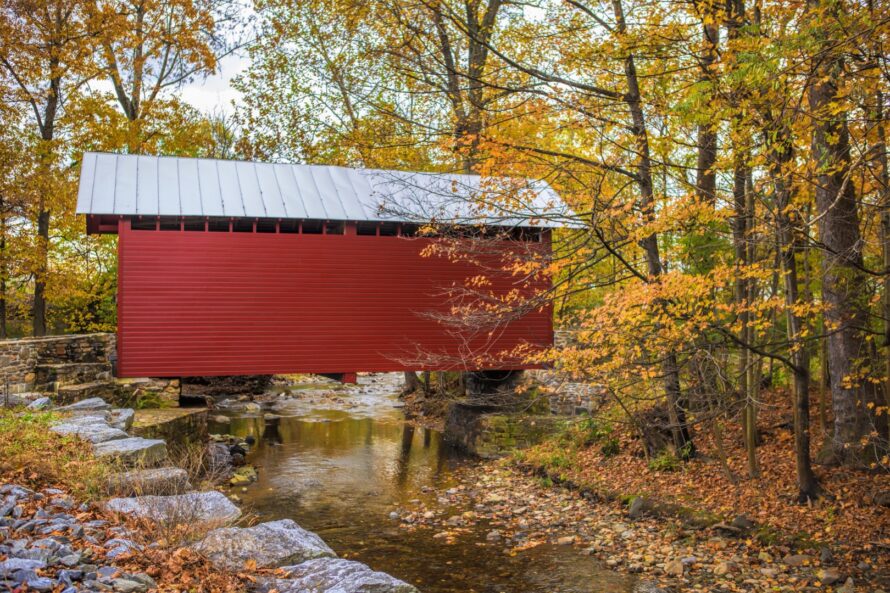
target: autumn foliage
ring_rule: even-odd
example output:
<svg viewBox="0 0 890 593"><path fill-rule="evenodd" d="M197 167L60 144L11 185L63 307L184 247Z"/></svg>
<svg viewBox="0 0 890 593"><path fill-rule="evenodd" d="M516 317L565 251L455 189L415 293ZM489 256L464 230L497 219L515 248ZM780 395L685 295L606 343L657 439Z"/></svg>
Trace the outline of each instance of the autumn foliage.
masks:
<svg viewBox="0 0 890 593"><path fill-rule="evenodd" d="M447 323L484 328L550 303L571 339L535 361L553 364L570 379L603 385L609 403L636 432L680 460L694 459L703 439L745 461L734 473L751 479L770 474L775 462L761 451L766 389L779 387L791 412L791 439L782 445L794 466L796 501L814 500L833 486L815 462L879 472L887 470L890 339L890 174L886 141L889 15L887 3L839 0L688 2L442 0L360 2L355 0L257 0L249 11L222 0L102 0L55 1L7 0L0 14L0 303L3 335L114 328L114 240L87 236L72 213L79 156L86 149L291 161L544 179L570 204L570 216L541 206L533 217L558 224L552 258L519 246L496 272L514 277L517 289L504 296L489 293L484 275L469 279ZM182 84L212 72L233 47L232 30L240 20L257 34L243 46L251 65L232 82L243 96L231 119L198 113L177 96ZM445 228L429 229L442 237L430 257L475 258L492 242L515 238L510 229L464 233L454 241ZM507 208L523 201L517 192L498 197Z"/></svg>

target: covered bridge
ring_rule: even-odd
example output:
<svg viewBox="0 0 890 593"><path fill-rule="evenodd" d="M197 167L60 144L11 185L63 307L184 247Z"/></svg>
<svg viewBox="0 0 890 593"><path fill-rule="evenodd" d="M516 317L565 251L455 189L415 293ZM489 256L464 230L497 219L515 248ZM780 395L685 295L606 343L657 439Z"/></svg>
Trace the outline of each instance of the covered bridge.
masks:
<svg viewBox="0 0 890 593"><path fill-rule="evenodd" d="M187 158L87 153L82 162L77 212L86 215L89 233L118 233L118 374L123 377L150 376L162 377L302 373L335 374L347 379L359 371L516 369L525 365L505 354L520 345L541 349L552 344L552 313L548 305L532 310L492 331L460 332L444 326L436 314L452 310L448 290L484 273L476 264L421 253L437 238L419 236L418 225L434 220L458 229L480 224L510 229L502 249L511 250L519 241L539 243L537 248L549 253L551 223L533 217L535 212L557 212L565 207L547 183L453 175ZM489 290L506 292L516 288L517 281L508 275L495 275ZM497 192L499 183L510 183L511 200L485 199Z"/></svg>

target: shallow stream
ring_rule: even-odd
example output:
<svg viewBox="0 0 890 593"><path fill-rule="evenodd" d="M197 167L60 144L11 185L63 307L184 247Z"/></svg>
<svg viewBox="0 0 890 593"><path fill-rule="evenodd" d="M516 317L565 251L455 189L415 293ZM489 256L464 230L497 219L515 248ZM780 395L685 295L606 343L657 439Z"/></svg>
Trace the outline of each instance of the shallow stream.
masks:
<svg viewBox="0 0 890 593"><path fill-rule="evenodd" d="M424 593L619 593L631 590L632 580L607 569L600 562L571 546L543 545L509 555L503 542L487 542L488 527L483 523L475 525L451 544L436 536L436 530L426 527L408 530L391 514L419 500L435 505L437 494L457 485L456 469L476 462L443 444L440 433L408 424L398 406L399 374L360 376L357 386L342 387L335 384L303 385L283 389L273 413L231 414L229 424L211 422L211 431L257 438L247 460L259 470L259 481L236 493L243 499L245 512L252 513L261 521L288 518L317 533L342 557L355 559L416 585Z"/></svg>

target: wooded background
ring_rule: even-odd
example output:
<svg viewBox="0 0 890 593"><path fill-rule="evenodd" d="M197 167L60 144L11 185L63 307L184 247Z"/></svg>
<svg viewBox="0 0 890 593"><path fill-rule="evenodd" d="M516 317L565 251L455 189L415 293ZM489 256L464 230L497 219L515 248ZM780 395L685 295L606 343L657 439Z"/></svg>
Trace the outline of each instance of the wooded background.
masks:
<svg viewBox="0 0 890 593"><path fill-rule="evenodd" d="M85 149L534 177L547 180L573 207L579 229L557 233L555 258L509 262L517 278L552 275L555 287L530 304L505 300L484 309L495 318L546 300L556 303L559 323L576 329L574 345L549 355L569 374L604 385L628 413L663 401L672 446L680 456L695 455L694 429L736 420L747 427L748 472L758 474L756 417L762 388L789 386L793 402L798 484L802 499L819 493L811 465L810 399L818 406L815 420L826 429L819 460L886 468L890 351L890 202L886 125L890 5L872 0L686 1L484 0L257 0L252 7L232 0L3 0L0 27L0 335L114 329L115 237L87 237L73 212L80 155ZM183 84L214 72L220 58L235 50L249 56L250 66L232 83L243 95L231 114L199 112L177 96ZM460 249L443 243L443 254L458 258Z"/></svg>

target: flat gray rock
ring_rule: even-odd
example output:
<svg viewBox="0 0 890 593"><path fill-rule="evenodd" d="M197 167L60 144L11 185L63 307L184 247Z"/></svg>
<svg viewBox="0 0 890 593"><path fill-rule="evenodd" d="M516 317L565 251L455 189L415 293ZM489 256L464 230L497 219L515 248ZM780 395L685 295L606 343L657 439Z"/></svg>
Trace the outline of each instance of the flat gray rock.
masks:
<svg viewBox="0 0 890 593"><path fill-rule="evenodd" d="M46 561L31 559L10 558L1 562L0 563L0 575L6 575L19 570L35 570L44 568L46 565Z"/></svg>
<svg viewBox="0 0 890 593"><path fill-rule="evenodd" d="M53 405L49 397L44 396L37 399L28 404L27 407L30 410L41 410L49 408Z"/></svg>
<svg viewBox="0 0 890 593"><path fill-rule="evenodd" d="M107 403L101 398L96 397L94 398L90 398L68 405L60 407L57 410L61 412L73 411L96 410L107 410L111 408L111 405Z"/></svg>
<svg viewBox="0 0 890 593"><path fill-rule="evenodd" d="M109 424L114 427L127 432L131 428L135 418L135 413L133 409L127 408L113 409L110 414Z"/></svg>
<svg viewBox="0 0 890 593"><path fill-rule="evenodd" d="M241 570L249 559L255 561L258 568L271 568L323 557L335 557L336 555L318 535L302 528L289 518L260 524L247 528L223 528L212 531L200 542L194 545L193 549L209 558L213 564L219 568L231 570Z"/></svg>
<svg viewBox="0 0 890 593"><path fill-rule="evenodd" d="M119 496L177 494L183 493L191 489L187 472L183 469L174 467L163 467L129 471L115 474L110 477L108 482L109 490Z"/></svg>
<svg viewBox="0 0 890 593"><path fill-rule="evenodd" d="M167 496L143 496L124 498L112 498L105 503L105 507L108 511L147 518L160 523L170 524L207 523L222 525L237 520L242 512L221 493L216 491L194 492L184 494Z"/></svg>
<svg viewBox="0 0 890 593"><path fill-rule="evenodd" d="M282 568L289 578L266 580L265 584L276 589L281 593L419 593L418 589L385 573L374 571L362 563L343 559L329 558L321 558Z"/></svg>
<svg viewBox="0 0 890 593"><path fill-rule="evenodd" d="M139 437L130 437L121 439L103 442L94 445L94 453L98 458L118 461L128 465L141 465L148 466L157 464L166 458L167 452L165 441L157 439L147 439Z"/></svg>
<svg viewBox="0 0 890 593"><path fill-rule="evenodd" d="M102 443L109 441L127 438L127 433L104 423L90 423L86 424L78 423L63 423L54 425L50 429L51 431L61 435L74 436L95 444Z"/></svg>
<svg viewBox="0 0 890 593"><path fill-rule="evenodd" d="M106 412L98 411L88 411L80 413L69 415L55 423L58 424L68 424L87 425L96 424L107 425L108 423L109 416Z"/></svg>
<svg viewBox="0 0 890 593"><path fill-rule="evenodd" d="M37 392L21 392L23 393L9 394L0 398L0 404L8 403L8 405L13 407L18 406L28 406L42 397L42 394Z"/></svg>

